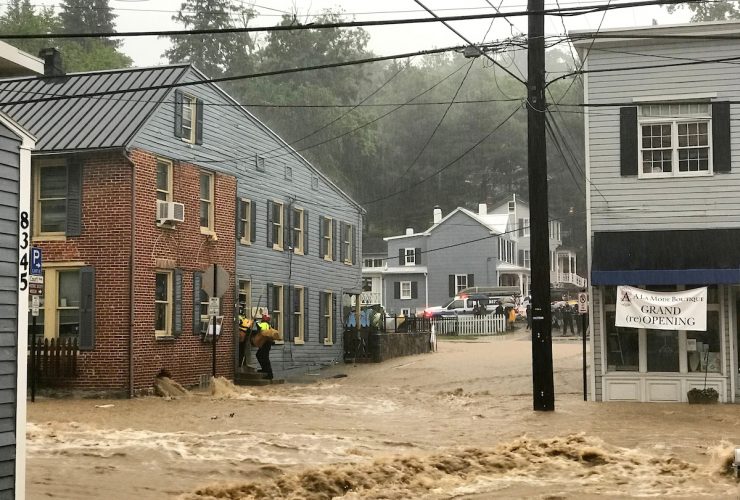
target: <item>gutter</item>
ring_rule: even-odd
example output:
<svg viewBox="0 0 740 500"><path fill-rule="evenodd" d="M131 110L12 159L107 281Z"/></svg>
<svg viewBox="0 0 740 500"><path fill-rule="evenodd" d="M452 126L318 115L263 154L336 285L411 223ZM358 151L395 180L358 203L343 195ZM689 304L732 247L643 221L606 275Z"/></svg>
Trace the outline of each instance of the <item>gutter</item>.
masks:
<svg viewBox="0 0 740 500"><path fill-rule="evenodd" d="M129 298L130 302L129 319L129 333L127 349L128 351L128 398L134 398L134 355L133 351L134 341L134 317L135 285L134 287L136 241L135 236L136 221L135 217L136 211L135 165L134 161L130 158L129 153L124 147L121 150L123 157L131 164L131 226L130 243L129 266Z"/></svg>

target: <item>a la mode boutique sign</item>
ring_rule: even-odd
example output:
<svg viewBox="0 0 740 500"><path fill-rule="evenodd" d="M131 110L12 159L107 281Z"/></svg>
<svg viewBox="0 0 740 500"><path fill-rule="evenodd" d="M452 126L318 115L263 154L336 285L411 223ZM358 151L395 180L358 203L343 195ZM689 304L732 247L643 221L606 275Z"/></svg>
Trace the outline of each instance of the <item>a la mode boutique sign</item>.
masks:
<svg viewBox="0 0 740 500"><path fill-rule="evenodd" d="M707 303L707 286L689 290L672 292L655 292L627 286L617 286L616 326L625 327L670 330L679 330L706 331Z"/></svg>

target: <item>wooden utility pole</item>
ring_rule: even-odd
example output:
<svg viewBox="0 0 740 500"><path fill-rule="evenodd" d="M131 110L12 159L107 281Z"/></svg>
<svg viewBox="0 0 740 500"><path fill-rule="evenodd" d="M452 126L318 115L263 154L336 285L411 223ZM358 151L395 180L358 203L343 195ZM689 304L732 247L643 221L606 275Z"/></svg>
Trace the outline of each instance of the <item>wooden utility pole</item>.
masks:
<svg viewBox="0 0 740 500"><path fill-rule="evenodd" d="M528 82L527 86L528 132L528 164L531 242L532 341L533 383L533 399L535 411L554 411L554 390L552 353L549 240L548 199L545 123L546 102L545 93L544 4L544 0L528 0Z"/></svg>

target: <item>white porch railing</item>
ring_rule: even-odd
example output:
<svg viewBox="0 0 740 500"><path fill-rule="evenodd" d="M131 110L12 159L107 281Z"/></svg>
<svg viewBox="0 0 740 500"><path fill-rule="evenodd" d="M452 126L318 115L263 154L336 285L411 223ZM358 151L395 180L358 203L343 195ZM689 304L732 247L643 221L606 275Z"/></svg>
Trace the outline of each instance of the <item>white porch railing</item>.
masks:
<svg viewBox="0 0 740 500"><path fill-rule="evenodd" d="M506 333L506 317L503 315L488 315L486 316L462 316L434 319L431 322L436 335L494 335Z"/></svg>
<svg viewBox="0 0 740 500"><path fill-rule="evenodd" d="M381 304L381 292L365 291L361 295L361 305L366 305Z"/></svg>
<svg viewBox="0 0 740 500"><path fill-rule="evenodd" d="M567 283L572 284L578 287L585 287L587 283L586 279L574 273L551 273L551 282L556 283Z"/></svg>

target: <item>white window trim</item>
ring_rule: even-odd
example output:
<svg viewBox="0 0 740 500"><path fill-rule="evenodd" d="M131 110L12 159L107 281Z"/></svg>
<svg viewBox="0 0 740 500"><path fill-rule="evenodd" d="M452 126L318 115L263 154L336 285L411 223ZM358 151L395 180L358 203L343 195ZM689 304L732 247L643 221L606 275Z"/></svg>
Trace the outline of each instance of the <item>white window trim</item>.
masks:
<svg viewBox="0 0 740 500"><path fill-rule="evenodd" d="M185 142L192 144L194 144L196 135L197 119L196 112L197 114L197 98L194 96L189 94L183 93L182 110L182 120L181 139ZM185 113L185 108L189 108L191 112L190 127L190 134L188 138L183 134L186 126Z"/></svg>
<svg viewBox="0 0 740 500"><path fill-rule="evenodd" d="M165 194L165 201L169 202L173 201L173 162L170 160L162 158L157 158L156 161L157 175L158 173L158 168L160 164L166 165L167 169L167 190L161 190L157 184L156 188L157 196L160 192ZM156 199L159 199L158 195Z"/></svg>
<svg viewBox="0 0 740 500"><path fill-rule="evenodd" d="M55 162L50 161L36 163L32 166L33 198L33 215L32 220L33 234L33 238L51 240L66 240L66 231L41 232L41 200L40 196L41 182L41 172L43 168L65 166L68 173L68 168L65 163ZM63 199L68 201L68 191Z"/></svg>
<svg viewBox="0 0 740 500"><path fill-rule="evenodd" d="M677 116L652 117L645 117L638 115L638 122L637 126L638 134L638 179L652 179L686 177L704 177L713 176L713 149L712 126L711 105L708 103L709 114L689 114ZM698 171L680 172L678 164L678 123L695 122L707 122L708 171ZM649 173L645 173L643 167L642 126L651 124L670 124L671 128L671 160L672 172Z"/></svg>
<svg viewBox="0 0 740 500"><path fill-rule="evenodd" d="M345 255L344 264L353 265L354 263L353 259L354 249L353 247L354 245L355 226L351 224L345 224L345 239L342 243L345 249Z"/></svg>
<svg viewBox="0 0 740 500"><path fill-rule="evenodd" d="M270 230L273 231L273 244L272 248L275 250L284 251L284 227L285 221L283 220L284 216L284 204L281 202L273 200L272 205L273 214L272 215L272 226ZM278 219L275 219L276 207L279 207L278 214ZM274 234L277 227L277 235Z"/></svg>
<svg viewBox="0 0 740 500"><path fill-rule="evenodd" d="M304 255L305 228L304 227L304 209L293 207L293 228L291 228L293 240L293 250L295 254Z"/></svg>
<svg viewBox="0 0 740 500"><path fill-rule="evenodd" d="M298 332L294 332L294 345L301 345L305 344L305 310L304 312L305 304L305 288L296 286L294 289L295 296L300 295L300 300L297 301L299 306L298 311L292 311L293 319L297 317L300 319L297 322L298 328ZM294 297L294 305L296 301Z"/></svg>
<svg viewBox="0 0 740 500"><path fill-rule="evenodd" d="M323 298L325 301L324 314L324 318L326 322L326 336L324 339L324 345L334 345L334 324L333 311L334 295L332 291L323 291Z"/></svg>
<svg viewBox="0 0 740 500"><path fill-rule="evenodd" d="M416 266L415 252L415 248L404 248L404 265L407 266ZM411 260L409 260L409 257L411 257Z"/></svg>
<svg viewBox="0 0 740 500"><path fill-rule="evenodd" d="M411 281L401 281L399 285L400 291L400 299L403 300L411 300L412 298L412 292ZM408 285L407 293L404 293L407 291L403 288ZM456 279L456 285L457 283L457 277Z"/></svg>
<svg viewBox="0 0 740 500"><path fill-rule="evenodd" d="M455 274L455 288L456 286L455 293L457 294L462 290L468 287L467 278L467 274ZM462 280L464 280L464 285L460 285Z"/></svg>
<svg viewBox="0 0 740 500"><path fill-rule="evenodd" d="M215 235L214 207L215 201L215 175L211 172L201 170L199 173L199 202L198 211L199 225L200 223L200 203L205 202L209 203L208 212L208 226L200 226L200 230L202 234L211 235L211 236ZM210 178L209 183L209 195L210 199L201 198L200 187L200 179L203 174Z"/></svg>
<svg viewBox="0 0 740 500"><path fill-rule="evenodd" d="M245 317L250 318L252 315L251 285L251 280L249 279L239 277L237 283L238 287L237 296L238 307L240 308L242 304L240 299L243 294L245 297L244 304L243 308Z"/></svg>
<svg viewBox="0 0 740 500"><path fill-rule="evenodd" d="M323 217L323 226L324 234L322 234L323 241L326 242L326 247L329 253L324 253L323 246L321 250L322 254L324 260L331 261L333 260L334 245L333 238L333 232L332 228L333 224L333 219L328 217Z"/></svg>
<svg viewBox="0 0 740 500"><path fill-rule="evenodd" d="M163 274L167 276L167 294L166 301L160 301L156 300L156 288L155 291L155 297L154 304L156 310L156 304L161 303L166 304L165 325L165 330L155 330L155 338L169 337L172 336L172 318L173 296L173 274L172 270L158 269L155 272L155 285L156 283L156 275ZM155 322L156 320L156 311L155 313Z"/></svg>
<svg viewBox="0 0 740 500"><path fill-rule="evenodd" d="M273 304L276 303L280 306L278 309L273 308L270 312L270 316L273 321L274 328L280 332L284 332L285 312L282 308L284 307L284 293L285 287L281 284L273 284L273 293L277 296L276 300L273 296ZM279 345L284 344L284 340L276 340L275 343ZM268 309L272 304L268 305Z"/></svg>
<svg viewBox="0 0 740 500"><path fill-rule="evenodd" d="M251 245L251 239L252 231L254 230L251 226L251 212L253 209L253 205L251 200L244 198L240 198L240 203L244 204L246 210L241 210L245 217L241 219L237 222L242 226L241 229L242 235L240 239L240 243L244 245Z"/></svg>
<svg viewBox="0 0 740 500"><path fill-rule="evenodd" d="M84 264L82 263L44 263L43 277L45 281L44 285L43 302L39 309L44 312L43 325L40 326L42 338L49 339L53 339L58 338L59 322L58 312L62 307L57 305L59 301L59 273L71 271L79 271Z"/></svg>

